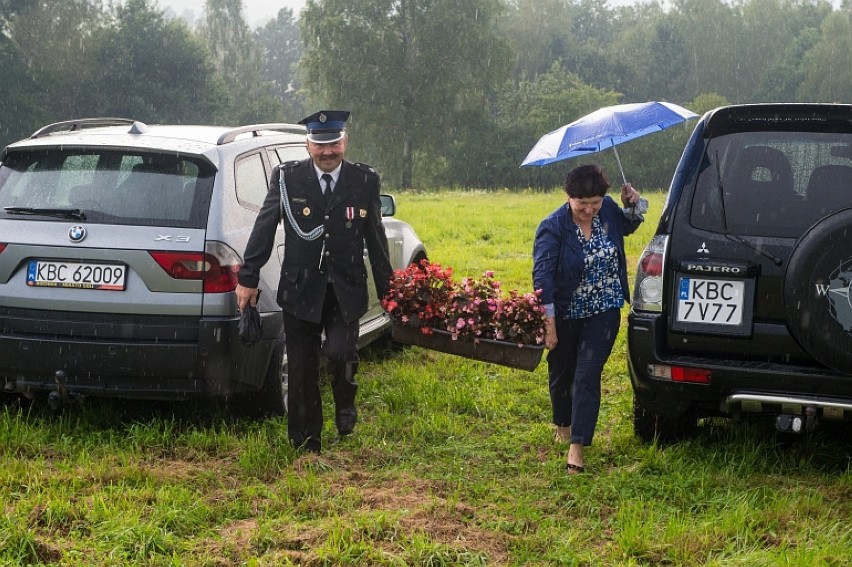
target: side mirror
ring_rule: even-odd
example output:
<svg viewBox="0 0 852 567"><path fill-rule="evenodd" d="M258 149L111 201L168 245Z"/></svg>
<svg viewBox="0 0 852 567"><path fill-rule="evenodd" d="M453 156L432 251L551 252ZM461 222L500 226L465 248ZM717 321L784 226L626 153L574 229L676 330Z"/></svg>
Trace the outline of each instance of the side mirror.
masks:
<svg viewBox="0 0 852 567"><path fill-rule="evenodd" d="M384 194L380 194L381 206L381 217L391 216L395 215L396 209L395 200L392 195Z"/></svg>

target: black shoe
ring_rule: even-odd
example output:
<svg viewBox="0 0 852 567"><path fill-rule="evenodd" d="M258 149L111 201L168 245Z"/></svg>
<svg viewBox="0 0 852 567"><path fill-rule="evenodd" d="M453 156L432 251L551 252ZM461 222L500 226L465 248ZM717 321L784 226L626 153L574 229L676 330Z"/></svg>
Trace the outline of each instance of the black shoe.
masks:
<svg viewBox="0 0 852 567"><path fill-rule="evenodd" d="M356 407L353 405L346 408L342 408L336 412L336 425L340 436L343 437L352 434L357 423L358 413Z"/></svg>
<svg viewBox="0 0 852 567"><path fill-rule="evenodd" d="M313 438L309 438L308 440L304 441L293 439L290 440L292 445L298 450L302 450L319 455L321 452L321 441L317 439Z"/></svg>

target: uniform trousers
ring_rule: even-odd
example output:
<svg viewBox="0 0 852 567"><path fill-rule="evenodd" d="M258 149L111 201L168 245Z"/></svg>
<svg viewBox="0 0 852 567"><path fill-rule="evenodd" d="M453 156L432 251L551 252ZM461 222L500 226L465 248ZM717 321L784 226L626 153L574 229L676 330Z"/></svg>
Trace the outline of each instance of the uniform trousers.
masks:
<svg viewBox="0 0 852 567"><path fill-rule="evenodd" d="M547 355L550 394L554 424L561 427L571 427L570 443L581 443L585 446L591 445L598 417L601 397L601 376L604 366L611 352L620 326L621 316L619 309L611 309L602 313L583 319L558 319L556 324L557 344Z"/></svg>
<svg viewBox="0 0 852 567"><path fill-rule="evenodd" d="M321 447L321 433L324 421L319 380L321 353L327 358L335 407L337 427L342 434L352 431L356 414L354 406L358 383L354 380L358 365L357 342L359 331L359 321L348 322L343 319L333 286L329 283L325 297L320 323L302 320L285 311L283 313L285 338L288 361L288 436L294 446L303 447L312 452L319 452ZM321 342L325 331L325 343Z"/></svg>

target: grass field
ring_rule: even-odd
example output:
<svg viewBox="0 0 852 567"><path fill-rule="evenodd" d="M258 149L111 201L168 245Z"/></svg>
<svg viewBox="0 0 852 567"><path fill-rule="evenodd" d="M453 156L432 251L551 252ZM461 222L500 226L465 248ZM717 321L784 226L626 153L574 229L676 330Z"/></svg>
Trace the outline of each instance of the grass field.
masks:
<svg viewBox="0 0 852 567"><path fill-rule="evenodd" d="M0 521L0 565L424 565L848 565L852 559L852 444L849 427L824 428L809 437L782 438L768 422L704 422L693 439L669 446L645 446L632 435L630 386L624 359L623 331L605 371L602 408L595 444L585 453L589 474L569 477L564 471L564 448L553 444L545 363L529 373L416 348L390 353L374 349L364 353L359 380L360 423L355 435L340 441L333 440L333 423L327 419L323 455L299 455L287 445L286 418L253 421L230 418L225 408L206 404L156 404L90 400L54 416L44 405L21 410L13 403L0 409L0 490L5 511ZM561 193L446 192L397 195L399 217L411 223L427 245L431 260L453 268L459 277L494 270L504 289L530 290L532 236L539 221L564 200ZM651 194L652 214L640 232L628 239L631 269L654 229L664 196ZM332 415L330 391L326 390L326 415Z"/></svg>

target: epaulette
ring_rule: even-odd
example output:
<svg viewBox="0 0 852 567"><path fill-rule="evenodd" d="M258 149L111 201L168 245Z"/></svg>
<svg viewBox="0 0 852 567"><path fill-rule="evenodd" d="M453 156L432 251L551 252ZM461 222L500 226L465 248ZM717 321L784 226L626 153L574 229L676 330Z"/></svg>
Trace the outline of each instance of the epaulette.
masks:
<svg viewBox="0 0 852 567"><path fill-rule="evenodd" d="M366 164L358 163L353 163L352 165L357 168L363 171L365 171L373 174L378 175L378 174L375 169L371 166Z"/></svg>
<svg viewBox="0 0 852 567"><path fill-rule="evenodd" d="M300 164L302 162L299 160L293 160L282 163L281 166L280 164L281 169L290 169L294 168Z"/></svg>

